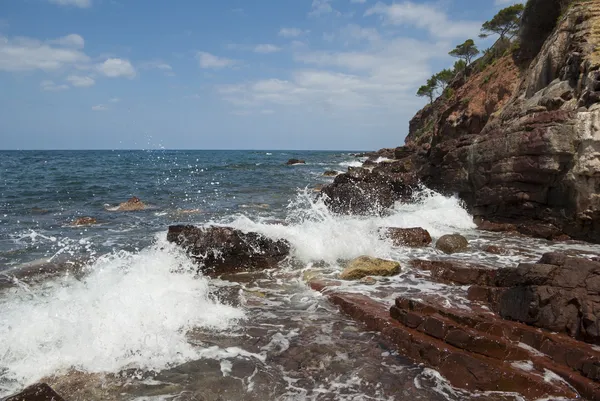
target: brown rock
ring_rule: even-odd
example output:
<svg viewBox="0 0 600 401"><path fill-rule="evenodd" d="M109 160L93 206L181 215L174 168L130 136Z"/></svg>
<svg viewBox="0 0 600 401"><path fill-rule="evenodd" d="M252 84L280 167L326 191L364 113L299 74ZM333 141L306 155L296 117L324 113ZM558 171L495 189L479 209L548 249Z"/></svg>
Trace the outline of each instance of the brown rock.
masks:
<svg viewBox="0 0 600 401"><path fill-rule="evenodd" d="M384 235L392 240L394 246L423 247L430 245L432 241L432 239L428 231L422 228L400 228L392 227L383 229Z"/></svg>
<svg viewBox="0 0 600 401"><path fill-rule="evenodd" d="M479 230L495 232L512 232L517 231L516 225L508 223L497 223L483 220L476 225Z"/></svg>
<svg viewBox="0 0 600 401"><path fill-rule="evenodd" d="M334 177L338 175L340 173L334 170L328 170L323 173L323 176L328 177Z"/></svg>
<svg viewBox="0 0 600 401"><path fill-rule="evenodd" d="M457 253L466 251L469 246L468 240L460 234L452 234L440 237L436 243L436 248L447 254Z"/></svg>
<svg viewBox="0 0 600 401"><path fill-rule="evenodd" d="M411 266L420 270L429 271L433 280L444 283L464 285L493 285L496 279L496 274L497 270L484 266L455 261L440 261L418 260L412 260L410 263Z"/></svg>
<svg viewBox="0 0 600 401"><path fill-rule="evenodd" d="M508 251L504 248L493 245L489 245L484 248L484 251L488 253L499 255L503 255L508 254Z"/></svg>
<svg viewBox="0 0 600 401"><path fill-rule="evenodd" d="M138 198L134 196L125 202L120 204L117 210L120 211L140 211L146 209L146 205Z"/></svg>
<svg viewBox="0 0 600 401"><path fill-rule="evenodd" d="M289 159L286 163L286 165L294 165L305 164L307 163L303 160L299 159Z"/></svg>
<svg viewBox="0 0 600 401"><path fill-rule="evenodd" d="M61 396L54 391L51 387L44 383L36 384L27 388L21 392L17 394L8 397L4 401L65 401Z"/></svg>
<svg viewBox="0 0 600 401"><path fill-rule="evenodd" d="M175 243L185 248L188 253L201 264L201 271L218 274L247 269L260 269L273 268L288 256L290 247L286 240L272 240L260 234L251 232L247 233L228 227L212 227L199 228L192 226L170 226L167 236L167 241Z"/></svg>
<svg viewBox="0 0 600 401"><path fill-rule="evenodd" d="M399 274L400 270L400 263L394 261L375 258L367 256L361 256L349 262L347 266L340 275L340 278L346 280L357 280L369 276L391 276Z"/></svg>
<svg viewBox="0 0 600 401"><path fill-rule="evenodd" d="M92 225L97 224L97 220L95 218L91 217L79 217L81 218L77 218L72 224L74 226L79 226Z"/></svg>

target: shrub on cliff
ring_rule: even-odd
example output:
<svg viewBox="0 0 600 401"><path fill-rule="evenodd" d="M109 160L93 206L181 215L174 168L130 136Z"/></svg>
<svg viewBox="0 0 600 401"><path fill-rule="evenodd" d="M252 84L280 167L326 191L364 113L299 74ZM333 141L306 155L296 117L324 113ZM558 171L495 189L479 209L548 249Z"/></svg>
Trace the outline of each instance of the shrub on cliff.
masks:
<svg viewBox="0 0 600 401"><path fill-rule="evenodd" d="M469 63L470 64L473 58L480 53L480 52L472 39L468 39L463 43L456 46L456 48L449 52L450 56L458 58L464 61L468 67Z"/></svg>

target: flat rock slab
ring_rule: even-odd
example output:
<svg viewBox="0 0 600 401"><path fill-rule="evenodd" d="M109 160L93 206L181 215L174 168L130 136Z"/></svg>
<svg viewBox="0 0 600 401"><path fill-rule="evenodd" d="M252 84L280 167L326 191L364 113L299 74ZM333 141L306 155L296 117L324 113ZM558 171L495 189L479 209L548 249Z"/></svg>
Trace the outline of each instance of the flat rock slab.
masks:
<svg viewBox="0 0 600 401"><path fill-rule="evenodd" d="M393 317L388 306L363 295L340 292L322 285L313 285L313 288L321 288L331 302L339 306L342 311L364 324L367 329L380 332L387 343L401 353L417 362L422 363L437 370L447 378L452 385L474 391L498 391L517 392L531 400L546 397L563 397L572 399L578 396L570 386L561 381L545 381L544 371L534 366L529 370L520 369L511 364L511 360L498 359L506 355L506 350L489 344L502 343L485 336L480 339L473 334L468 334L473 347L480 349L481 353L458 347L445 340L445 336L440 329L440 323L447 323L451 320L439 317L421 323L428 328L420 330L404 324ZM505 348L510 348L514 361L521 357L527 357L528 353L505 343ZM454 341L460 345L461 333L454 333ZM486 348L491 356L485 355ZM457 330L460 325L455 324Z"/></svg>
<svg viewBox="0 0 600 401"><path fill-rule="evenodd" d="M365 256L361 256L351 261L350 261L340 275L340 278L346 280L358 280L368 276L390 276L397 275L400 271L400 263L391 260L387 260Z"/></svg>

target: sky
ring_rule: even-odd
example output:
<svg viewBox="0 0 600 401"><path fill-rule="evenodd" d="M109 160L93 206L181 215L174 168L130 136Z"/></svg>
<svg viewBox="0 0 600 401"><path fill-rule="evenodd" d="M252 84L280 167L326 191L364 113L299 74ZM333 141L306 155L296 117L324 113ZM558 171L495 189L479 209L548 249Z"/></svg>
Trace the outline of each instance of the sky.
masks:
<svg viewBox="0 0 600 401"><path fill-rule="evenodd" d="M416 90L434 73L455 63L447 53L468 38L475 38L481 50L489 46L494 39L477 39L481 24L513 0L441 0L435 1L317 0L0 0L0 149L273 149L364 150L403 145L410 119L427 101L415 96Z"/></svg>

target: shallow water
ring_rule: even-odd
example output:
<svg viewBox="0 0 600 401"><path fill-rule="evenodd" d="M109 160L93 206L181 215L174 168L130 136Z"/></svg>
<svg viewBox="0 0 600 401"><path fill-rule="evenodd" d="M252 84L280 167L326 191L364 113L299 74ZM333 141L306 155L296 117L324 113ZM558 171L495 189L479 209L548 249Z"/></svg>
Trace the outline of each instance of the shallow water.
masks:
<svg viewBox="0 0 600 401"><path fill-rule="evenodd" d="M471 218L457 199L423 189L412 205L397 205L386 217L335 217L315 198L312 186L332 181L321 173L359 164L356 158L341 152L1 152L0 170L0 397L40 380L47 380L69 400L397 400L519 399L509 394L471 394L451 388L436 372L419 367L385 347L376 333L366 332L307 286L302 277L315 274L336 277L344 260L366 254L400 261L404 268L399 276L381 279L374 285L347 283L343 287L389 303L400 294L442 296L455 305L467 305L463 288L431 283L424 273L412 271L406 263L414 258L431 259L442 257L434 248L396 248L380 236L380 227L424 227L435 237L458 231L470 239L472 251L451 258L497 266L513 266L520 262L537 260L545 251L563 249L600 253L598 246L574 242L560 243L476 231ZM293 255L276 270L212 279L197 274L195 267L182 251L165 242L167 225L177 223L227 225L290 241ZM134 194L152 206L147 211L131 213L110 212L110 208ZM23 263L58 262L57 271L22 278ZM72 219L85 215L98 218L99 226L71 227ZM507 255L497 256L482 251L489 243L510 249ZM288 167L284 162L291 157L306 159L307 165ZM70 266L76 260L84 266Z"/></svg>

